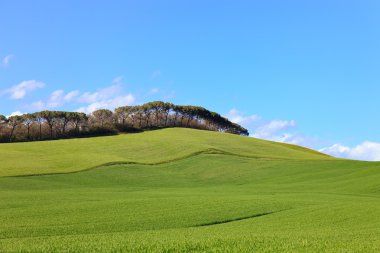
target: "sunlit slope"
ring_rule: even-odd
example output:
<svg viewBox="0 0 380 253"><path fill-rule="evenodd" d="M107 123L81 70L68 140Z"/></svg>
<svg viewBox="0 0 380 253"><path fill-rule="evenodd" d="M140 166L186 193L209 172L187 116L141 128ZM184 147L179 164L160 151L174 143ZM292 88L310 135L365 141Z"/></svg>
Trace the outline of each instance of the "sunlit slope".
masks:
<svg viewBox="0 0 380 253"><path fill-rule="evenodd" d="M81 172L38 176L0 177L0 216L2 220L0 227L0 251L65 252L226 252L378 252L380 248L380 163L375 163L341 160L269 160L219 154L202 154L171 162L157 165L144 165L130 164L105 166Z"/></svg>
<svg viewBox="0 0 380 253"><path fill-rule="evenodd" d="M187 129L166 129L149 132L108 137L0 145L1 172L0 181L0 252L270 252L380 252L380 163L337 159L300 147L227 134ZM18 175L11 178L5 175Z"/></svg>
<svg viewBox="0 0 380 253"><path fill-rule="evenodd" d="M134 134L126 134L115 136L51 141L22 143L0 144L0 176L31 175L53 173L62 173L83 170L113 162L130 162L151 164L162 163L183 158L201 153L220 153L264 159L284 159L311 160L332 159L332 158L314 151L297 146L272 142L228 134L190 129L173 128Z"/></svg>

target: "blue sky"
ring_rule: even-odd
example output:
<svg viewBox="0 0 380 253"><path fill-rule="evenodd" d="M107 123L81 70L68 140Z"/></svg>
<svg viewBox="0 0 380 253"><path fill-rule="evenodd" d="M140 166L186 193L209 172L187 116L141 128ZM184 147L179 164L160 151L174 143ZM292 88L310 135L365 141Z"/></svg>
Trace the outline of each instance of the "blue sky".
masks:
<svg viewBox="0 0 380 253"><path fill-rule="evenodd" d="M302 0L270 1L193 0L188 1L34 1L0 0L0 114L9 115L15 112L28 112L42 109L90 111L100 106L110 108L123 104L135 104L159 99L181 104L200 105L216 111L249 128L252 136L303 145L342 157L380 161L380 98L380 2L376 0L350 1L306 1Z"/></svg>

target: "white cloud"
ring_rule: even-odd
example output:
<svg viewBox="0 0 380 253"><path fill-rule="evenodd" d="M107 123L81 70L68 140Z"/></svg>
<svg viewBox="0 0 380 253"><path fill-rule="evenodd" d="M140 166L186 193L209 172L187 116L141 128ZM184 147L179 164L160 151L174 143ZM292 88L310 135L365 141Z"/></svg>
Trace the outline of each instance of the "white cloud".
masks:
<svg viewBox="0 0 380 253"><path fill-rule="evenodd" d="M89 104L81 107L76 110L81 112L90 113L98 109L114 109L119 106L130 105L134 104L136 100L135 96L131 93L125 94L123 91L123 77L117 77L112 81L112 85L98 90L94 92L86 92L81 95L76 99L79 103Z"/></svg>
<svg viewBox="0 0 380 253"><path fill-rule="evenodd" d="M258 115L248 115L236 109L231 109L226 116L229 120L233 122L241 125L249 130L251 136L257 138L275 141L280 142L284 142L299 145L310 147L313 147L319 141L315 138L305 136L293 131L297 123L293 120L271 120L269 121L264 119Z"/></svg>
<svg viewBox="0 0 380 253"><path fill-rule="evenodd" d="M75 98L79 96L80 92L76 90L74 91L68 92L70 93L65 94L64 90L55 90L50 96L46 106L48 108L56 108L62 106L67 103L70 102L72 102Z"/></svg>
<svg viewBox="0 0 380 253"><path fill-rule="evenodd" d="M8 94L10 94L10 99L14 99L15 100L24 98L27 93L28 92L37 89L45 87L45 83L34 80L27 80L29 81L24 81L17 85L13 86L10 88L4 91L3 93Z"/></svg>
<svg viewBox="0 0 380 253"><path fill-rule="evenodd" d="M119 96L122 92L122 85L119 83L117 83L99 90L95 92L86 92L84 93L78 98L79 102L84 103L95 103L99 101L106 100L116 96Z"/></svg>
<svg viewBox="0 0 380 253"><path fill-rule="evenodd" d="M248 129L252 137L286 143L304 146L311 148L315 148L321 145L321 140L315 137L306 136L295 131L296 123L294 120L273 120L267 121L256 115L247 115L244 113L232 108L226 116L231 121L239 124ZM339 144L335 144L331 146L319 149L319 151L336 157L372 161L380 161L380 143L366 141L354 147L350 147Z"/></svg>
<svg viewBox="0 0 380 253"><path fill-rule="evenodd" d="M302 134L298 133L284 133L280 136L278 136L278 139L275 138L272 140L276 141L293 144L302 146L310 148L315 148L318 144L319 146L320 141L318 138L314 137L306 136Z"/></svg>
<svg viewBox="0 0 380 253"><path fill-rule="evenodd" d="M8 67L10 63L14 56L12 55L9 55L5 56L2 60L2 66L7 67Z"/></svg>
<svg viewBox="0 0 380 253"><path fill-rule="evenodd" d="M62 90L55 90L50 96L48 104L48 107L53 108L55 108L59 106L63 103L62 99L64 94L64 91Z"/></svg>
<svg viewBox="0 0 380 253"><path fill-rule="evenodd" d="M124 95L118 95L108 91L113 90L112 86L111 86L94 93L86 92L81 95L79 91L72 91L66 94L63 90L57 90L51 93L49 99L45 102L40 100L33 103L28 106L29 109L38 110L42 110L56 108L61 107L70 102L82 104L87 104L75 110L76 111L81 112L90 113L98 109L113 109L117 107L126 105L130 105L134 104L136 100L135 96L131 93ZM115 96L110 96L113 94Z"/></svg>
<svg viewBox="0 0 380 253"><path fill-rule="evenodd" d="M73 91L72 91L68 93L64 96L64 100L67 101L71 101L79 95L81 93L77 90Z"/></svg>
<svg viewBox="0 0 380 253"><path fill-rule="evenodd" d="M366 141L354 147L350 147L339 144L335 144L329 147L323 148L319 150L320 152L328 154L336 157L354 159L359 160L376 161L380 161L380 143Z"/></svg>
<svg viewBox="0 0 380 253"><path fill-rule="evenodd" d="M134 104L136 100L133 94L130 93L124 96L118 96L114 98L97 101L90 104L79 108L75 111L81 112L90 113L98 109L114 109L117 107Z"/></svg>
<svg viewBox="0 0 380 253"><path fill-rule="evenodd" d="M12 112L10 115L6 116L8 118L12 116L19 116L24 114L26 114L20 111L14 111L16 112Z"/></svg>
<svg viewBox="0 0 380 253"><path fill-rule="evenodd" d="M279 141L285 142L291 139L294 141L295 134L283 133L283 131L296 126L296 122L293 120L274 120L268 121L263 119L258 115L254 114L252 115L248 115L236 109L231 109L226 116L229 120L233 122L241 125L248 129L253 137L258 138Z"/></svg>
<svg viewBox="0 0 380 253"><path fill-rule="evenodd" d="M254 134L253 136L257 138L268 139L272 139L274 140L279 138L275 135L279 132L296 126L296 122L293 120L272 120L272 121L260 126L256 129Z"/></svg>
<svg viewBox="0 0 380 253"><path fill-rule="evenodd" d="M251 115L245 116L245 113L241 112L236 109L231 109L227 115L226 116L229 120L235 123L245 125L248 127L253 124L259 123L258 122L262 119L257 115Z"/></svg>
<svg viewBox="0 0 380 253"><path fill-rule="evenodd" d="M80 91L76 90L71 91L67 93L61 89L53 91L50 95L49 98L44 101L40 100L33 103L28 106L28 109L39 110L58 108L63 106L69 103L82 104L82 106L76 110L81 111L89 113L97 109L104 108L109 109L113 109L118 106L134 104L135 98L131 93L127 94L123 92L122 77L118 77L112 80L112 85L104 88L99 89L93 92L89 91L81 93Z"/></svg>

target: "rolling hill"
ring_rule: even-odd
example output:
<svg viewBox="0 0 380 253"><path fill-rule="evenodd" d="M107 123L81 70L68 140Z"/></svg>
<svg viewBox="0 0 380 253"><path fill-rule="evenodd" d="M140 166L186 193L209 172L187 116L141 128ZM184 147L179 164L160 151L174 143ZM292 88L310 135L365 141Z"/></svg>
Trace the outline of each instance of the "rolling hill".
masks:
<svg viewBox="0 0 380 253"><path fill-rule="evenodd" d="M0 251L65 252L113 251L118 252L335 252L378 252L380 248L380 163L338 159L301 147L228 134L190 129L172 128L141 133L104 137L39 142L0 144Z"/></svg>

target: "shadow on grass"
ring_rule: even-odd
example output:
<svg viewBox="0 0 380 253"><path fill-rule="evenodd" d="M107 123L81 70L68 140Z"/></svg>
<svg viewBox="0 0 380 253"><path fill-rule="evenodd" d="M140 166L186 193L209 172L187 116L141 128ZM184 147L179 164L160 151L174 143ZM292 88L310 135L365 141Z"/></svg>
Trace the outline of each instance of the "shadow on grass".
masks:
<svg viewBox="0 0 380 253"><path fill-rule="evenodd" d="M222 224L238 221L243 220L249 219L256 218L272 214L284 211L285 210L281 210L281 211L272 212L268 212L256 214L248 216L240 217L232 219L223 220L215 221L207 223L203 223L195 226L196 227L201 227L217 225Z"/></svg>

